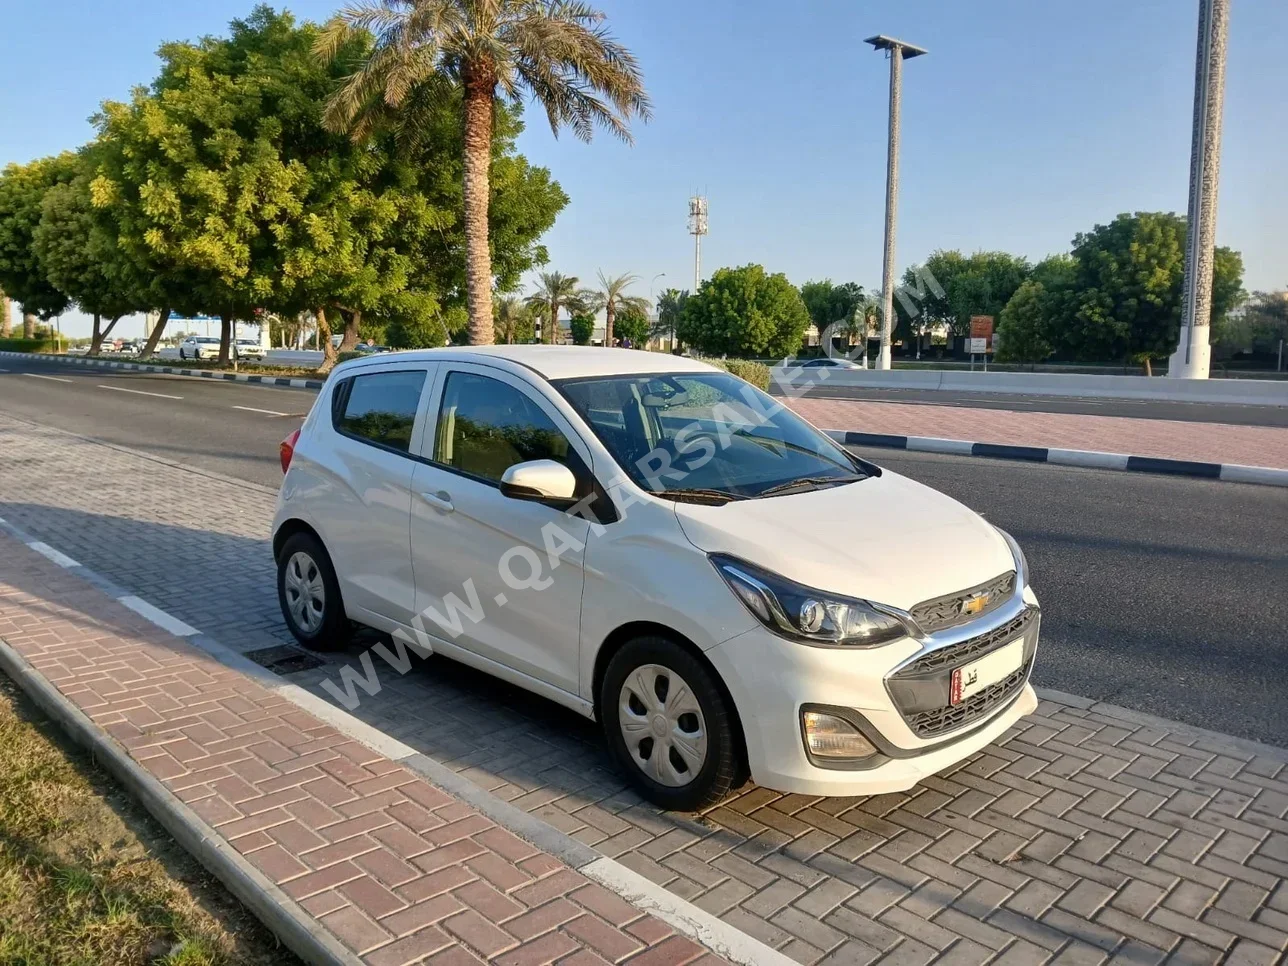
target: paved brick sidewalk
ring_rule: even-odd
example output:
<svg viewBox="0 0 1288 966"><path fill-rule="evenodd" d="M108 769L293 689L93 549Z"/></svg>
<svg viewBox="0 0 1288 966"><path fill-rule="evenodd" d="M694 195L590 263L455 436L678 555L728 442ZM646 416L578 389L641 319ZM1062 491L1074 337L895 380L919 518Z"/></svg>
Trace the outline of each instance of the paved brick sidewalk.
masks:
<svg viewBox="0 0 1288 966"><path fill-rule="evenodd" d="M815 397L799 397L784 401L819 428L1073 449L1209 462L1288 468L1288 429L1280 428L1107 416L986 409Z"/></svg>
<svg viewBox="0 0 1288 966"><path fill-rule="evenodd" d="M376 657L383 690L357 707L357 716L800 962L859 966L871 962L1153 962L1279 961L1288 945L1288 755L1255 753L1170 726L1124 718L1073 699L1050 700L997 745L905 794L866 799L824 799L776 793L752 786L702 816L660 812L631 793L603 754L595 729L578 716L451 662L434 658L400 677ZM215 637L249 651L279 644L283 637L266 539L274 498L265 489L225 481L0 416L0 515ZM315 689L342 664L357 664L357 648L321 668L287 675L287 680Z"/></svg>
<svg viewBox="0 0 1288 966"><path fill-rule="evenodd" d="M0 637L127 750L132 757L350 950L373 966L399 966L413 962L527 964L551 963L716 964L722 960L493 823L478 812L174 636L163 631L9 536L0 534Z"/></svg>

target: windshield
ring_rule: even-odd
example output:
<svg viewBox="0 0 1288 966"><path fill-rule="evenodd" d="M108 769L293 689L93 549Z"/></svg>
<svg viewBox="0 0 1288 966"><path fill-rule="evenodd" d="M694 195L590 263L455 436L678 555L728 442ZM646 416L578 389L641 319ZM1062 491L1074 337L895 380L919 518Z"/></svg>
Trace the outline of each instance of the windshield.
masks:
<svg viewBox="0 0 1288 966"><path fill-rule="evenodd" d="M554 384L584 418L627 475L641 487L660 496L682 498L686 495L743 498L850 483L865 477L864 465L771 397L731 374L714 373L641 374L559 380Z"/></svg>

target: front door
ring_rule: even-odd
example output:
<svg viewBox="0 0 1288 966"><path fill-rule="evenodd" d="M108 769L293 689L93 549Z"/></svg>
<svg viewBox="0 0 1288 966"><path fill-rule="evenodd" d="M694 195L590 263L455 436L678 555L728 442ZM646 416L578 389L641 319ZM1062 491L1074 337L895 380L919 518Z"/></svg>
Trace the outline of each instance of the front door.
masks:
<svg viewBox="0 0 1288 966"><path fill-rule="evenodd" d="M481 656L572 694L579 691L579 634L584 554L589 522L544 504L503 497L498 486L503 473L514 463L553 458L588 476L589 452L561 415L532 386L512 374L482 364L446 363L430 408L438 417L424 432L421 456L412 481L411 544L418 616L426 633L451 640Z"/></svg>

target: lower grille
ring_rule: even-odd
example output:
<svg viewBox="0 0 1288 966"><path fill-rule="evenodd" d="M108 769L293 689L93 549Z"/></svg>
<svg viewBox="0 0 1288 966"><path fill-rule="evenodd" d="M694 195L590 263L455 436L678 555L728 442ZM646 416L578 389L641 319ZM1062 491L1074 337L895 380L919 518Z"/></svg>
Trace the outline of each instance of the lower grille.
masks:
<svg viewBox="0 0 1288 966"><path fill-rule="evenodd" d="M951 732L987 715L1013 697L1027 679L1032 666L1032 659L1007 678L974 695L957 705L951 705L905 716L912 731L920 738L932 738Z"/></svg>

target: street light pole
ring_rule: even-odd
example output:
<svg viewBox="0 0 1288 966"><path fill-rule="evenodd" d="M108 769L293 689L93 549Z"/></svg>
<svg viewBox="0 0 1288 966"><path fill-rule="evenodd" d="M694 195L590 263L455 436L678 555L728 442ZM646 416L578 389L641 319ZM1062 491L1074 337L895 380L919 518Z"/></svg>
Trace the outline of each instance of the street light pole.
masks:
<svg viewBox="0 0 1288 966"><path fill-rule="evenodd" d="M1230 0L1200 0L1184 284L1181 325L1177 350L1170 358L1168 376L1175 378L1205 379L1209 377L1211 348L1210 342L1211 300L1220 158L1225 68Z"/></svg>
<svg viewBox="0 0 1288 966"><path fill-rule="evenodd" d="M891 369L891 338L894 314L895 242L896 234L902 69L903 60L927 53L925 49L879 34L864 41L876 49L888 51L890 63L889 127L883 268L882 307L879 353L876 362L876 369Z"/></svg>

